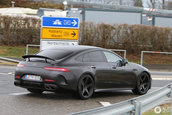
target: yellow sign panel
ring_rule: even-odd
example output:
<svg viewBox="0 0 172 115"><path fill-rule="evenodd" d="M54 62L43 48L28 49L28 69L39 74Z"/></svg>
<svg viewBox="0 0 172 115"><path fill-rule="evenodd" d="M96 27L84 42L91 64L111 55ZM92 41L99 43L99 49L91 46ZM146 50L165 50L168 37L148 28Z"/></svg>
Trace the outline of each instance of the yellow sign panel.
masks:
<svg viewBox="0 0 172 115"><path fill-rule="evenodd" d="M78 29L74 29L62 28L42 28L41 38L44 39L58 39L73 40L78 40L78 35L79 37L78 33L79 35L79 30Z"/></svg>

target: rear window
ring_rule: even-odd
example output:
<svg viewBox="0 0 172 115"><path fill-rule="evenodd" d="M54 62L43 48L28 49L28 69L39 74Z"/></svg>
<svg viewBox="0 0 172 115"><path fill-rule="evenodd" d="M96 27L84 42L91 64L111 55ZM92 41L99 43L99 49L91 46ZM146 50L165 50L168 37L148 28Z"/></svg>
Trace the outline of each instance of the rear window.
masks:
<svg viewBox="0 0 172 115"><path fill-rule="evenodd" d="M45 56L53 59L58 60L63 58L71 54L72 52L64 50L44 50L40 52L36 55L38 55Z"/></svg>

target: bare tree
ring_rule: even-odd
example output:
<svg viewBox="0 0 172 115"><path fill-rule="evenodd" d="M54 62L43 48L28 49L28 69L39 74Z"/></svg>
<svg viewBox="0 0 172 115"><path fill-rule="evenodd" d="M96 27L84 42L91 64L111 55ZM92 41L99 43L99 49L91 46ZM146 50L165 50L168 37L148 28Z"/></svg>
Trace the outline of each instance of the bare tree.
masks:
<svg viewBox="0 0 172 115"><path fill-rule="evenodd" d="M150 0L150 1L152 5L153 10L155 7L155 0Z"/></svg>
<svg viewBox="0 0 172 115"><path fill-rule="evenodd" d="M165 0L162 0L162 8L165 9Z"/></svg>
<svg viewBox="0 0 172 115"><path fill-rule="evenodd" d="M142 0L134 0L134 6L143 7L142 2Z"/></svg>
<svg viewBox="0 0 172 115"><path fill-rule="evenodd" d="M172 2L170 0L167 5L167 9L170 10L172 10Z"/></svg>

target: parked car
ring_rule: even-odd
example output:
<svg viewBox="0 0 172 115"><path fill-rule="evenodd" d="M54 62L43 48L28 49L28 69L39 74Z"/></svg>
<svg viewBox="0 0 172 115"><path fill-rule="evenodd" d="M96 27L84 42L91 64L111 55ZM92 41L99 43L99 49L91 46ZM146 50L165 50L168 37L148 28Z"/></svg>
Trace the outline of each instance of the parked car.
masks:
<svg viewBox="0 0 172 115"><path fill-rule="evenodd" d="M125 89L131 90L135 94L144 95L151 87L151 76L148 70L144 67L135 63L131 63L121 57L117 54L112 51L102 48L90 46L60 46L56 48L51 48L43 50L38 53L34 55L27 55L23 56L24 60L18 64L15 73L15 78L14 85L25 88L29 91L33 93L41 93L44 91L51 91L55 92L59 89L70 90L74 92L82 99L87 99L91 97L96 90L105 89L121 89L121 90Z"/></svg>

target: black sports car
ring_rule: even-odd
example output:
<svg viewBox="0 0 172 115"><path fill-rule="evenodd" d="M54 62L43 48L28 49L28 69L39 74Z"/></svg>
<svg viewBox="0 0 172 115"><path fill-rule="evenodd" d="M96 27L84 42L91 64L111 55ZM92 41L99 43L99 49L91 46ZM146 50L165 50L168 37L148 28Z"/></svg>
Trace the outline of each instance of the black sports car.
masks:
<svg viewBox="0 0 172 115"><path fill-rule="evenodd" d="M44 91L58 91L58 89L63 89L70 90L74 92L82 99L87 99L91 97L96 90L101 89L111 89L109 88L118 89L127 89L131 90L135 94L139 94L141 95L146 93L151 87L151 77L149 71L144 67L140 65L128 62L126 59L124 59L115 53L109 50L103 48L88 46L58 46L60 47L47 49L41 51L35 55L27 55L23 56L24 60L18 64L15 73L15 79L14 84L21 87L25 88L29 91L33 93L41 93Z"/></svg>

